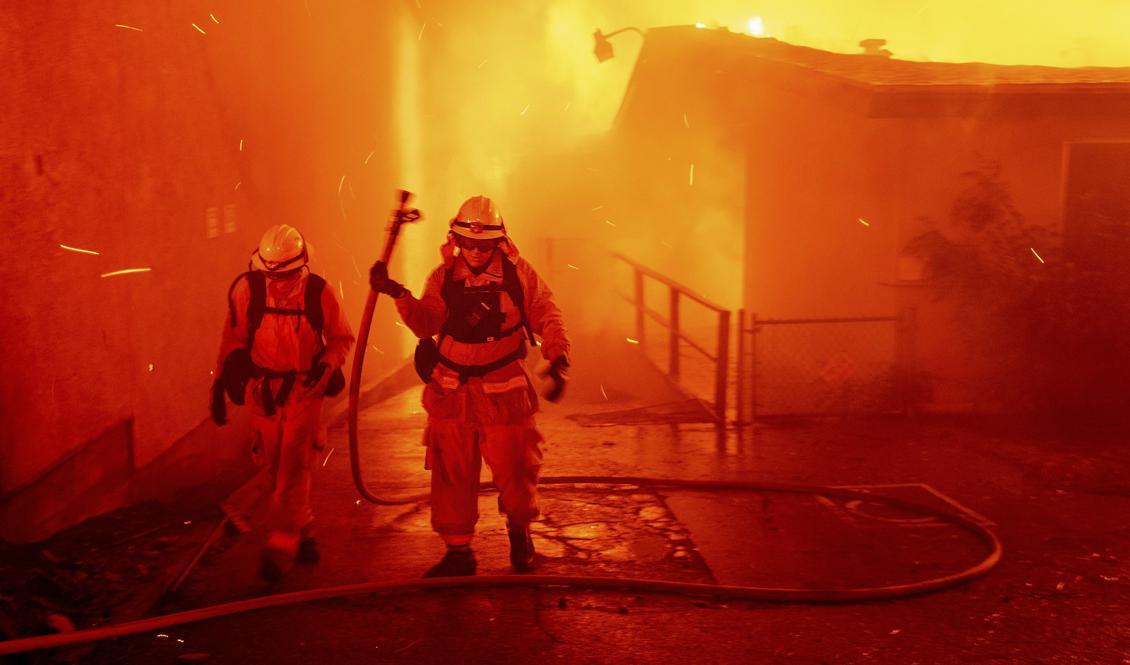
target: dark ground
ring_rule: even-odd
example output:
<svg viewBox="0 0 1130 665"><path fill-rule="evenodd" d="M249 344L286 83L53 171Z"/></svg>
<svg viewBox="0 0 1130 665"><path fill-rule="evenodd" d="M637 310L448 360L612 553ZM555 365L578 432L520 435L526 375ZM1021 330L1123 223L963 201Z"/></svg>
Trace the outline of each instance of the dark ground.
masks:
<svg viewBox="0 0 1130 665"><path fill-rule="evenodd" d="M539 423L547 439L545 475L581 474L874 486L873 491L961 510L992 527L1005 545L1004 560L989 576L959 588L913 599L846 605L775 604L558 588L427 592L390 596L363 596L268 610L123 638L70 654L83 663L172 663L194 658L209 662L598 663L1130 663L1130 458L1122 435L1038 432L1023 423L964 419L837 419L768 423L720 434L709 424L679 422L678 409L647 407L648 402L614 391L591 391L581 379L564 404L548 406ZM760 586L870 586L919 580L960 570L984 556L982 544L961 531L881 506L805 495L734 494L587 486L547 489L535 538L543 573L637 577ZM18 628L32 629L34 612L67 615L83 625L121 615L180 565L217 520L213 509L148 505L90 521L40 545L9 549L1 599ZM427 505L380 507L359 503L350 477L344 426L330 431L332 453L314 480L323 561L292 572L277 591L415 578L443 553L429 527ZM426 485L419 442L423 419L414 390L368 408L363 414L364 467L373 491L382 494ZM260 535L221 538L178 594L163 597L152 612L165 613L270 593L254 578ZM481 574L507 573L505 528L492 495L483 495L476 548Z"/></svg>

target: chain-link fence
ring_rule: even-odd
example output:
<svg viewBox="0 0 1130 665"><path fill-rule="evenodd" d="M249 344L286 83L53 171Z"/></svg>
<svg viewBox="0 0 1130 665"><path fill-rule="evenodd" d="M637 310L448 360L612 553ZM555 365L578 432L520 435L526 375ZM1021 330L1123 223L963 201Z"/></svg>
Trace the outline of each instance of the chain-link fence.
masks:
<svg viewBox="0 0 1130 665"><path fill-rule="evenodd" d="M749 421L755 418L778 415L827 415L905 413L912 409L916 390L911 380L914 337L914 309L908 308L895 316L810 319L760 319L740 311L737 360L737 421Z"/></svg>

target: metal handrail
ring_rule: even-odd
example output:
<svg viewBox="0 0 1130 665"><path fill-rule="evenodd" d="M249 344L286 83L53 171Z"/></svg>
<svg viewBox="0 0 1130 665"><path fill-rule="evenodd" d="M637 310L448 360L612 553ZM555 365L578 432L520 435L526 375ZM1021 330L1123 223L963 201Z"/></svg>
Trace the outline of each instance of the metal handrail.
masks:
<svg viewBox="0 0 1130 665"><path fill-rule="evenodd" d="M714 311L718 313L729 312L730 310L709 300L686 286L668 277L621 254L613 252L613 257L633 267L636 271L654 279L667 286L678 289L680 293Z"/></svg>
<svg viewBox="0 0 1130 665"><path fill-rule="evenodd" d="M650 318L669 330L668 376L678 383L680 372L680 342L699 352L715 364L714 414L717 421L725 424L727 417L727 388L728 354L731 311L711 301L680 283L619 253L612 253L613 258L623 262L633 269L634 296L619 295L634 307L636 314L636 341L643 347L645 343L645 319ZM680 329L680 302L682 298L690 299L718 314L717 347L713 354L683 333ZM647 306L645 299L644 278L650 278L669 288L667 317Z"/></svg>

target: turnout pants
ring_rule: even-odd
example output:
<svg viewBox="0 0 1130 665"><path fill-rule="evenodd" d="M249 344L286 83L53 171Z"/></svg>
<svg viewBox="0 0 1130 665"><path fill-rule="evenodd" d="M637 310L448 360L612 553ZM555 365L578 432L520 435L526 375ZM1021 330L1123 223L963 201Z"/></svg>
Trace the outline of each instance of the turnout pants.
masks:
<svg viewBox="0 0 1130 665"><path fill-rule="evenodd" d="M454 419L430 419L425 437L427 448L425 467L431 470L431 499L432 527L449 546L470 543L478 517L478 503L481 463L484 459L493 474L493 482L499 490L499 508L512 525L525 526L539 514L536 486L543 456L539 444L542 440L531 416L516 424L476 424Z"/></svg>
<svg viewBox="0 0 1130 665"><path fill-rule="evenodd" d="M322 399L295 394L271 416L265 415L261 408L256 408L252 417L253 454L259 467L259 471L224 502L223 509L229 516L248 517L259 500L269 497L270 505L265 517L269 533L264 552L285 570L292 564L300 538L311 534L313 518L309 503L312 470L324 445L320 435Z"/></svg>

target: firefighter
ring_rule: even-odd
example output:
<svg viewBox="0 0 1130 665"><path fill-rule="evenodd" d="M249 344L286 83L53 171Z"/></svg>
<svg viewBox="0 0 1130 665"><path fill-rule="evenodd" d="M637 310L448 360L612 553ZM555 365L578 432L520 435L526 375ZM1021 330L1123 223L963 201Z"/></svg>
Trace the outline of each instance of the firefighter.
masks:
<svg viewBox="0 0 1130 665"><path fill-rule="evenodd" d="M295 561L315 564L320 558L313 532L313 516L309 503L311 471L324 446L324 430L320 421L323 396L339 394L346 383L341 369L355 338L332 288L308 269L308 248L301 234L289 225L277 225L267 229L251 259L248 271L236 277L229 291L229 310L219 351L219 368L212 392L212 418L219 426L227 423L224 393L237 405L249 400L252 411L252 454L260 470L221 505L232 526L241 533L250 530L252 507L269 495L271 506L266 519L269 534L261 556L260 576L268 582L277 582Z"/></svg>
<svg viewBox="0 0 1130 665"><path fill-rule="evenodd" d="M528 525L539 513L536 486L542 460L541 437L533 422L539 399L527 372L525 359L529 346L537 346L534 335L541 336L540 348L556 386L546 398L559 399L569 365L570 344L561 313L548 286L522 257L508 235L503 219L491 199L477 195L465 201L452 221L442 252L443 263L431 273L419 300L388 275L387 266L378 260L369 273L372 290L393 297L402 320L421 339L416 353L416 369L426 383L422 399L428 418L424 436L425 468L431 470L431 525L446 543L446 554L423 577L474 575L477 564L470 546L478 516L478 487L482 459L490 467L499 495L499 509L507 518L511 564L516 572L530 572L534 562L534 549Z"/></svg>

